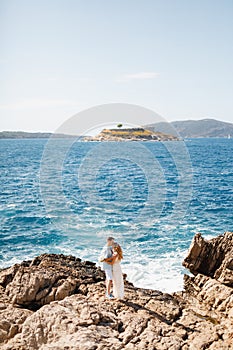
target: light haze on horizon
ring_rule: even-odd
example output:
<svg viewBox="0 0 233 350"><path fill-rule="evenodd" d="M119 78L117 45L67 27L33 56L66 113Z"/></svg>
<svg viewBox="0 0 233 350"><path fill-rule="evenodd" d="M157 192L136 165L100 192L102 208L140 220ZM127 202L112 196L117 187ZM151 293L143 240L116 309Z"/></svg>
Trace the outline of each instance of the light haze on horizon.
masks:
<svg viewBox="0 0 233 350"><path fill-rule="evenodd" d="M125 103L134 104L153 110L168 121L210 118L233 123L233 1L202 0L140 0L99 1L91 0L42 0L38 1L22 0L0 0L0 74L1 78L0 91L0 130L48 131L53 132L64 122L74 114L94 106L109 103ZM120 116L118 122L124 122Z"/></svg>

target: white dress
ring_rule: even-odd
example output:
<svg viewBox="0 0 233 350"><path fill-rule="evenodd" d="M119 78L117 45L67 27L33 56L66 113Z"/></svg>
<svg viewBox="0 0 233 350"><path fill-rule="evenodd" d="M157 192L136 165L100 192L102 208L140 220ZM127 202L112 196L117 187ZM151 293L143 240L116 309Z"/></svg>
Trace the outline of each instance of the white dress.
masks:
<svg viewBox="0 0 233 350"><path fill-rule="evenodd" d="M118 260L117 258L116 260L112 266L113 266L113 294L115 298L118 298L123 299L124 297L124 284L122 271L119 258Z"/></svg>

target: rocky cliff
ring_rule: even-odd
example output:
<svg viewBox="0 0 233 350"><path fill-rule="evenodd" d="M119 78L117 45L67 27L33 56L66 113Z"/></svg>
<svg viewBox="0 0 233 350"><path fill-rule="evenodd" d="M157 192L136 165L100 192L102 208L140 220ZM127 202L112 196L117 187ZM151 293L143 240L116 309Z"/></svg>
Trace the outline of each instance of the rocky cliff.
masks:
<svg viewBox="0 0 233 350"><path fill-rule="evenodd" d="M105 292L104 273L93 263L69 256L50 254L44 254L31 261L25 261L21 263L0 271L0 348L4 350L27 350L64 349L91 350L120 349L189 350L209 349L213 350L224 349L233 349L233 233L228 232L223 235L209 241L204 240L199 233L194 238L184 264L195 276L184 276L184 290L171 295L154 290L148 290L135 287L125 279L125 288L126 294L124 300L105 300Z"/></svg>

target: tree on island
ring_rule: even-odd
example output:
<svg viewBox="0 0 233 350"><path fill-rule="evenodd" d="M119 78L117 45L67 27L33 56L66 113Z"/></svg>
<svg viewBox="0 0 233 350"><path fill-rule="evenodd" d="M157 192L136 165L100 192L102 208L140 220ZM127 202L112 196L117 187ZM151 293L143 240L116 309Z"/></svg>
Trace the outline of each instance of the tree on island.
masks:
<svg viewBox="0 0 233 350"><path fill-rule="evenodd" d="M119 128L122 128L123 125L120 123L116 126Z"/></svg>

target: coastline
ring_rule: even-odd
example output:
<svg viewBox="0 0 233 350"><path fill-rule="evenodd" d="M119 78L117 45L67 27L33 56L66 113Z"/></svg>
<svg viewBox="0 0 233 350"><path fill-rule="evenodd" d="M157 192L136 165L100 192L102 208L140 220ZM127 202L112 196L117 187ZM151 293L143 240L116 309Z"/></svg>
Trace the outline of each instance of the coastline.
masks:
<svg viewBox="0 0 233 350"><path fill-rule="evenodd" d="M30 261L25 261L21 263L0 271L0 291L1 295L0 314L0 329L1 349L7 350L34 349L69 349L107 349L110 345L112 349L212 349L232 349L233 330L233 275L232 264L233 242L233 233L227 231L225 234L207 241L199 234L195 235L188 254L183 263L185 267L189 269L194 276L184 276L184 291L170 294L148 289L137 288L125 279L125 300L106 300L104 295L105 289L104 274L102 270L96 267L94 263L70 256L51 254L44 254Z"/></svg>

